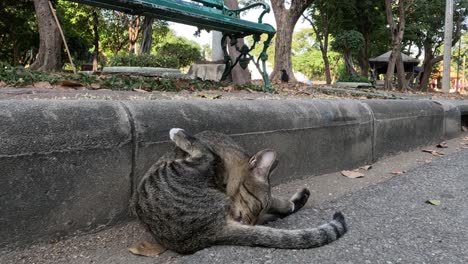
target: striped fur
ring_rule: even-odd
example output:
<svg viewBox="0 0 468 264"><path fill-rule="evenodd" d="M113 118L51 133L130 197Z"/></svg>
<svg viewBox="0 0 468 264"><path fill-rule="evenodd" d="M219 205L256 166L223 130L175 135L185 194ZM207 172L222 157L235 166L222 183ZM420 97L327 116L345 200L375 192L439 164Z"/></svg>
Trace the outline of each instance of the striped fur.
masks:
<svg viewBox="0 0 468 264"><path fill-rule="evenodd" d="M148 228L158 243L167 248L180 253L188 254L216 244L272 247L277 248L309 248L323 245L337 239L347 231L344 218L339 212L331 222L317 228L298 230L282 230L256 225L263 218L272 219L276 217L283 217L300 209L307 201L309 194L308 190L304 189L297 193L289 200L272 197L270 191L269 176L276 162L276 154L271 150L264 150L251 157L231 139L223 134L211 132L203 132L195 136L191 136L181 129L172 129L169 135L178 148L162 158L154 164L141 180L132 202L133 211Z"/></svg>

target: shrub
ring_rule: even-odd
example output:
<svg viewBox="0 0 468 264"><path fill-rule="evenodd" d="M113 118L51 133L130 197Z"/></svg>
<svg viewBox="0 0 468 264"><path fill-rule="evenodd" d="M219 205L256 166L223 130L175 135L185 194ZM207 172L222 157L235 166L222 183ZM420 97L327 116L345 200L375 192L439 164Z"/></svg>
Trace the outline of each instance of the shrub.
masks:
<svg viewBox="0 0 468 264"><path fill-rule="evenodd" d="M179 67L185 67L201 59L202 59L200 46L198 44L194 44L188 41L181 41L183 40L175 42L167 42L158 47L156 51L161 56L173 56L177 58L179 62Z"/></svg>
<svg viewBox="0 0 468 264"><path fill-rule="evenodd" d="M369 79L366 77L359 75L350 75L347 71L344 65L345 64L339 64L337 68L337 82L363 82L370 83Z"/></svg>

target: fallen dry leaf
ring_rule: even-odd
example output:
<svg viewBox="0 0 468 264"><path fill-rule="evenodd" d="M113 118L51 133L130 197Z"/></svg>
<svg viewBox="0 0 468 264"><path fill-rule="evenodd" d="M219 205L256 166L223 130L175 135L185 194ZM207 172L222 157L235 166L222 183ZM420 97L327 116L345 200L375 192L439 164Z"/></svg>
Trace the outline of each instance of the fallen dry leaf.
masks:
<svg viewBox="0 0 468 264"><path fill-rule="evenodd" d="M138 92L143 93L148 93L148 91L141 89L135 88L132 90Z"/></svg>
<svg viewBox="0 0 468 264"><path fill-rule="evenodd" d="M426 152L438 157L444 156L444 153L436 151L437 150L426 149L422 149L422 152Z"/></svg>
<svg viewBox="0 0 468 264"><path fill-rule="evenodd" d="M468 128L466 126L462 126L462 131L467 132L468 130Z"/></svg>
<svg viewBox="0 0 468 264"><path fill-rule="evenodd" d="M356 171L354 171L345 170L341 171L341 173L342 175L347 177L350 178L359 178L364 177L364 174Z"/></svg>
<svg viewBox="0 0 468 264"><path fill-rule="evenodd" d="M425 202L432 205L439 206L441 203L441 201L437 199L430 199Z"/></svg>
<svg viewBox="0 0 468 264"><path fill-rule="evenodd" d="M158 256L167 250L167 249L162 246L158 244L147 241L144 241L144 242L134 245L128 249L132 254L137 255L143 256L152 257Z"/></svg>
<svg viewBox="0 0 468 264"><path fill-rule="evenodd" d="M227 86L222 89L227 92L231 92L235 90L235 88L231 85Z"/></svg>
<svg viewBox="0 0 468 264"><path fill-rule="evenodd" d="M0 87L6 87L7 85L7 83L2 81L0 81Z"/></svg>
<svg viewBox="0 0 468 264"><path fill-rule="evenodd" d="M79 82L68 80L64 80L59 83L62 86L75 88L76 87L81 87L84 85Z"/></svg>
<svg viewBox="0 0 468 264"><path fill-rule="evenodd" d="M90 88L96 90L101 88L101 85L98 83L92 83L90 86Z"/></svg>
<svg viewBox="0 0 468 264"><path fill-rule="evenodd" d="M198 94L197 96L204 98L211 99L211 100L215 99L219 99L223 96L219 94L218 95L204 94Z"/></svg>
<svg viewBox="0 0 468 264"><path fill-rule="evenodd" d="M366 170L366 171L371 169L372 167L372 165L368 165L360 167L360 169Z"/></svg>
<svg viewBox="0 0 468 264"><path fill-rule="evenodd" d="M52 89L53 87L49 82L45 81L40 81L42 82L35 82L33 86L37 88L39 88Z"/></svg>
<svg viewBox="0 0 468 264"><path fill-rule="evenodd" d="M442 142L437 145L435 146L438 148L448 148L448 146L446 142Z"/></svg>
<svg viewBox="0 0 468 264"><path fill-rule="evenodd" d="M396 171L392 171L391 174L397 175L401 175L405 173L407 171L402 171L394 170Z"/></svg>

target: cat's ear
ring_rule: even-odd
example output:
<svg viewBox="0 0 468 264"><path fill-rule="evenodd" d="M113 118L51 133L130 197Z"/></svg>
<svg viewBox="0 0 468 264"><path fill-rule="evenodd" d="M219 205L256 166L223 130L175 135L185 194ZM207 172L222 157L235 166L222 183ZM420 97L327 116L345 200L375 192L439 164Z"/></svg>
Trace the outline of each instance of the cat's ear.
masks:
<svg viewBox="0 0 468 264"><path fill-rule="evenodd" d="M252 171L254 176L263 179L267 179L269 175L269 173L273 166L276 165L276 152L270 149L266 149L259 152L252 157L249 162L250 166L250 168Z"/></svg>

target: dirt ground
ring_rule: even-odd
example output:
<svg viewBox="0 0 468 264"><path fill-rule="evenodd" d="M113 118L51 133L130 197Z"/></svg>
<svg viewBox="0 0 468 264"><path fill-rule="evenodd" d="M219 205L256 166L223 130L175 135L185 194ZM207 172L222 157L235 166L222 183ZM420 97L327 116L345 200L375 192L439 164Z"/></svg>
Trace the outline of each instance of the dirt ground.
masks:
<svg viewBox="0 0 468 264"><path fill-rule="evenodd" d="M352 88L324 85L314 85L312 86L301 83L278 83L274 84L275 92L271 93L260 92L249 89L238 90L233 86L220 87L219 89L214 89L199 91L184 90L177 92L148 91L137 89L130 91L124 91L105 89L97 89L81 87L70 87L58 85L51 85L48 83L36 83L36 84L23 87L0 86L0 100L19 99L34 100L43 99L66 100L180 100L200 99L211 100L219 99L232 100L270 100L293 99L356 99L360 100L371 99L453 99L457 100L468 99L468 95L454 94L444 94L436 92L422 93L424 92L410 92L404 93L392 91L385 91L373 88Z"/></svg>

